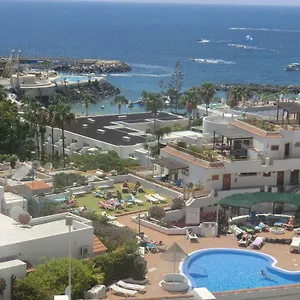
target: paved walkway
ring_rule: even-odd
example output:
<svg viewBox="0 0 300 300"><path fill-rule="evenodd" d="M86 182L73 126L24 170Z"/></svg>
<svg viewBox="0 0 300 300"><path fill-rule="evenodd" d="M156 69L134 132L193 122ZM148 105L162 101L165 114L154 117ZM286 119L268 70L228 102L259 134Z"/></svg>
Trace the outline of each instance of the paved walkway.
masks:
<svg viewBox="0 0 300 300"><path fill-rule="evenodd" d="M234 235L221 236L220 238L200 238L198 243L194 242L192 243L186 240L184 235L180 235L170 236L145 227L141 225L141 232L143 232L151 239L158 241L162 240L167 246L171 246L175 242L177 242L187 254L197 250L209 248L239 248ZM148 270L147 278L149 279L149 284L146 288L146 293L143 295L139 294L138 299L160 296L167 296L171 294L162 290L159 286L159 282L162 280L165 273L173 273L173 263L162 260L159 253L148 253L144 256L147 262ZM300 270L300 255L290 253L290 249L289 245L279 245L265 244L261 250L252 250L265 253L270 255L277 259L277 266L292 271ZM118 221L132 229L138 231L138 225L130 220L133 215L128 215L124 216L118 217ZM291 232L287 232L280 238L289 238L292 234ZM122 297L109 295L109 299L121 299ZM176 266L176 271L178 271L178 263ZM271 234L265 233L266 236ZM272 236L272 238L276 238L276 236Z"/></svg>

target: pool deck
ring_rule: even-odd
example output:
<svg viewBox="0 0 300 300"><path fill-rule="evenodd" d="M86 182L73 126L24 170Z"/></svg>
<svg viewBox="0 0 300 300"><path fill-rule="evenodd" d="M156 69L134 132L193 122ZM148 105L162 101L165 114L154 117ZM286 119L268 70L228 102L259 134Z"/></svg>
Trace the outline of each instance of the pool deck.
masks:
<svg viewBox="0 0 300 300"><path fill-rule="evenodd" d="M149 238L158 241L162 240L167 246L171 246L175 242L177 242L187 254L198 250L210 248L226 248L245 249L267 254L273 256L278 262L276 266L289 271L300 271L300 254L294 254L290 253L290 245L270 244L265 244L261 250L253 250L249 247L245 248L239 247L234 235L222 236L218 238L199 238L198 243L194 242L190 242L182 235L178 235L172 236L163 234L152 229L141 226L141 231L145 233ZM155 299L163 297L174 296L175 294L163 291L159 286L159 282L162 280L165 273L173 273L173 263L162 260L160 253L148 253L144 256L147 262L148 270L147 276L149 283L146 287L146 293L135 296L134 299L144 299L151 298ZM135 230L138 230L138 225L130 220L134 214L124 216L118 217L119 222ZM267 233L260 234L260 236L267 236L271 238L290 238L294 235L293 232L285 232L285 234L280 236ZM113 295L108 291L107 297L110 299L122 299L123 297Z"/></svg>

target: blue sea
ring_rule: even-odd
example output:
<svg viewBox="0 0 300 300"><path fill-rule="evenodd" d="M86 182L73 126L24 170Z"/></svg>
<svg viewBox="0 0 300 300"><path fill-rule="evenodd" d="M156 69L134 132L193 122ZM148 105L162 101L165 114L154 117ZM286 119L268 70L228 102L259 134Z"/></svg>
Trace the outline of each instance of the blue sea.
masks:
<svg viewBox="0 0 300 300"><path fill-rule="evenodd" d="M213 5L167 4L71 2L23 2L0 2L1 15L0 22L0 55L8 55L12 49L22 49L22 55L38 56L116 59L124 61L134 67L131 73L107 75L108 81L120 88L125 96L134 101L139 98L142 90L158 91L158 81L163 80L167 83L170 79L176 61L180 60L184 74L184 89L204 82L221 83L257 83L280 84L300 84L300 72L285 72L284 68L287 64L300 61L300 7L224 6ZM105 102L105 114L117 109L110 106L110 99ZM75 105L74 110L80 113L83 109L81 105ZM98 103L92 110L97 111L104 104ZM200 43L196 39L203 39L208 42Z"/></svg>

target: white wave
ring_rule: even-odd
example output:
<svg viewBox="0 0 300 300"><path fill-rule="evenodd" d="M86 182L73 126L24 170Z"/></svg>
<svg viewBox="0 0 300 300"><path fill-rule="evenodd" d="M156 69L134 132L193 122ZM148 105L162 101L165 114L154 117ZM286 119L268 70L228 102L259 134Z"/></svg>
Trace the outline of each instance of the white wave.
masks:
<svg viewBox="0 0 300 300"><path fill-rule="evenodd" d="M253 50L268 51L276 53L280 53L277 50L273 49L264 48L253 46L246 45L236 44L228 44L228 46L242 49Z"/></svg>
<svg viewBox="0 0 300 300"><path fill-rule="evenodd" d="M148 74L144 73L146 74L140 73L142 74L136 73L117 73L115 74L109 74L109 76L116 77L169 77L173 75L171 74Z"/></svg>
<svg viewBox="0 0 300 300"><path fill-rule="evenodd" d="M199 58L192 58L194 59L190 59L196 61L197 63L206 64L225 64L227 65L232 64L236 64L235 62L223 60L221 59L215 59L207 58L209 59Z"/></svg>
<svg viewBox="0 0 300 300"><path fill-rule="evenodd" d="M246 31L261 31L278 32L285 32L296 33L300 33L300 30L294 30L278 29L261 28L240 28L236 27L238 28L229 28L229 30L233 30Z"/></svg>
<svg viewBox="0 0 300 300"><path fill-rule="evenodd" d="M227 43L232 41L230 39L229 41L223 40L218 40L210 39L212 40L200 39L202 40L197 40L197 42L202 44L211 43Z"/></svg>
<svg viewBox="0 0 300 300"><path fill-rule="evenodd" d="M159 69L160 70L172 70L169 68L164 66L158 65L143 64L135 63L128 63L131 67L138 68L148 69L152 70L151 69L155 70Z"/></svg>

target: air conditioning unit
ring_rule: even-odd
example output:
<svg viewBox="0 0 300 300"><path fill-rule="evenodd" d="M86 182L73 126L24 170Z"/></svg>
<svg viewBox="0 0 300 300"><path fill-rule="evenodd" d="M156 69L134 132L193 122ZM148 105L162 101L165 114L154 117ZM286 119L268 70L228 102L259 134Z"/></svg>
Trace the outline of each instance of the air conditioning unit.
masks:
<svg viewBox="0 0 300 300"><path fill-rule="evenodd" d="M86 257L90 255L90 247L88 246L84 246L82 247L81 248L81 256Z"/></svg>

